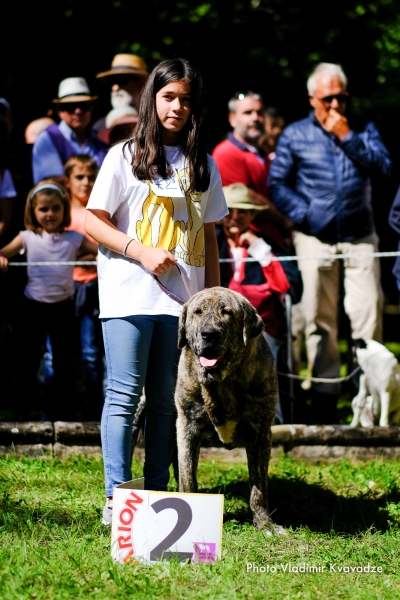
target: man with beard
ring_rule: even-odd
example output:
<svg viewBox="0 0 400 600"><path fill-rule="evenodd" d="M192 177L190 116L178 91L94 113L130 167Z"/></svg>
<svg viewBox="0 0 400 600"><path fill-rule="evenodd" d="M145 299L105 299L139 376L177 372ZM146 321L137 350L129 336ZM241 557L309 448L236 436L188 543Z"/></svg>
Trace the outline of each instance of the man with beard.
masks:
<svg viewBox="0 0 400 600"><path fill-rule="evenodd" d="M263 103L260 95L249 91L244 93L237 93L231 98L228 104L229 113L228 118L233 131L228 134L228 138L215 147L212 155L218 166L224 187L233 183L241 183L256 191L266 198L267 194L267 171L264 153L258 142L264 131Z"/></svg>
<svg viewBox="0 0 400 600"><path fill-rule="evenodd" d="M236 93L230 100L228 104L228 119L233 131L228 134L228 138L214 148L212 156L216 162L221 176L223 187L239 182L258 193L253 196L253 202L268 207L268 221L263 217L258 217L253 225L260 228L266 234L282 249L286 247L285 238L291 226L291 222L279 212L269 200L267 188L268 168L264 151L258 143L264 132L264 105L260 95L251 91Z"/></svg>
<svg viewBox="0 0 400 600"><path fill-rule="evenodd" d="M111 104L113 109L121 109L128 106L138 110L140 94L148 76L147 66L143 59L136 55L130 54L117 54L113 59L110 70L96 74L96 78L111 87ZM106 115L94 123L93 129L97 132L100 132L106 128Z"/></svg>

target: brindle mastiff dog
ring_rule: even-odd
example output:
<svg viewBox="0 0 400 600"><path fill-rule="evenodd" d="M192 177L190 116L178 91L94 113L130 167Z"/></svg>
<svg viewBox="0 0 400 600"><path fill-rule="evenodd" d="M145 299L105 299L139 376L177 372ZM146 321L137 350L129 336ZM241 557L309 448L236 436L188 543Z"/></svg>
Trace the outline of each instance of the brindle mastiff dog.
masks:
<svg viewBox="0 0 400 600"><path fill-rule="evenodd" d="M178 345L182 350L179 366L175 398L178 414L177 424L179 479L180 492L197 492L196 474L202 436L214 428L227 449L242 445L246 447L248 462L250 489L250 503L255 527L269 532L284 533L285 529L274 524L268 512L268 469L271 445L271 425L274 418L277 393L277 377L272 354L263 335L263 321L250 303L242 295L221 287L216 287L195 294L184 306L179 325Z"/></svg>

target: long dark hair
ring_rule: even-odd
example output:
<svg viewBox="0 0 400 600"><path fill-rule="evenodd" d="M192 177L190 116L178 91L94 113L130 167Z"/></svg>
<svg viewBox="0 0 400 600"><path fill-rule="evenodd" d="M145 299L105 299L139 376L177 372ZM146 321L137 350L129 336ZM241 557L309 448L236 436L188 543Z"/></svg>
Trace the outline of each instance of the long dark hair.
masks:
<svg viewBox="0 0 400 600"><path fill-rule="evenodd" d="M133 137L127 144L132 157L132 170L136 178L140 180L147 180L153 177L153 167L157 166L158 173L162 178L167 178L167 163L162 140L162 127L159 121L156 110L156 95L158 91L170 83L184 80L190 82L191 106L191 111L188 121L181 133L181 142L188 166L190 185L186 192L203 192L208 189L210 182L210 172L207 157L206 145L202 127L201 107L202 81L199 73L186 59L171 59L162 62L152 71L143 90L140 101L138 123Z"/></svg>

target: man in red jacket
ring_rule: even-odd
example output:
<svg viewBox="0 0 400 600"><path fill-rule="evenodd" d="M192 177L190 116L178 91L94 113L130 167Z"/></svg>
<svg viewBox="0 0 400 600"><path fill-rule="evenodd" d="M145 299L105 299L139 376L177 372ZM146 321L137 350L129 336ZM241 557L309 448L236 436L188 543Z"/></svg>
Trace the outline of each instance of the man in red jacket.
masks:
<svg viewBox="0 0 400 600"><path fill-rule="evenodd" d="M212 155L216 162L221 176L223 187L236 183L241 183L258 193L257 204L268 206L268 223L264 223L265 219L260 216L256 221L257 226L264 225L260 228L271 237L279 246L284 247L282 232L291 228L291 222L279 212L269 200L267 191L268 161L263 150L259 144L260 137L264 134L264 108L261 96L251 91L236 93L228 104L229 113L228 118L233 131L228 134L228 138L214 148Z"/></svg>

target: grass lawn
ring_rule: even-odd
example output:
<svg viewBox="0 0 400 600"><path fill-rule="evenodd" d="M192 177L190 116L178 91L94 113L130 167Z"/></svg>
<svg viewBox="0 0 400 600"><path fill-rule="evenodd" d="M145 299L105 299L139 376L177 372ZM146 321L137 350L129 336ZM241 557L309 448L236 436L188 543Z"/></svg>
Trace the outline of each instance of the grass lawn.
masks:
<svg viewBox="0 0 400 600"><path fill-rule="evenodd" d="M199 470L200 487L204 492L225 493L225 510L222 561L213 565L180 564L173 562L150 566L113 564L110 558L110 531L99 523L103 503L101 460L79 458L66 461L0 459L0 596L1 600L90 598L96 599L131 598L136 600L157 598L190 599L311 599L315 598L398 599L400 595L400 465L395 462L371 462L358 465L345 461L334 464L313 466L282 457L271 464L270 487L270 506L276 522L287 527L288 536L270 537L253 529L248 506L247 469L245 465L210 462L201 463ZM363 567L369 564L382 570L376 573L343 572L353 567ZM325 567L324 572L295 572L304 565L308 567ZM141 476L141 465L135 461L134 476Z"/></svg>

